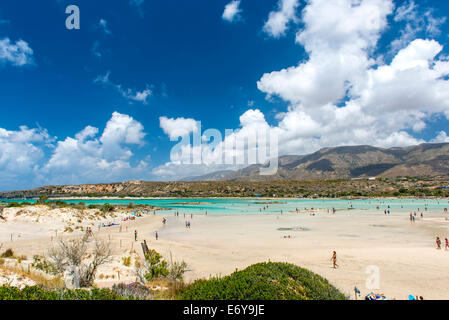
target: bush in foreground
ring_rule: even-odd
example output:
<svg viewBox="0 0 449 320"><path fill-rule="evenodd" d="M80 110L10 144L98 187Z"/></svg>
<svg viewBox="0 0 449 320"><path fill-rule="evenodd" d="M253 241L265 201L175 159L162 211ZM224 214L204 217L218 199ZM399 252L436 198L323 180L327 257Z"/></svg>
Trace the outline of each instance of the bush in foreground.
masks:
<svg viewBox="0 0 449 320"><path fill-rule="evenodd" d="M134 299L131 297L123 297L108 289L98 289L86 290L82 289L72 290L67 289L53 290L49 290L38 286L28 287L21 289L9 286L2 286L0 289L0 300L123 300Z"/></svg>
<svg viewBox="0 0 449 320"><path fill-rule="evenodd" d="M312 272L294 265L286 263L261 263L253 265L241 271L237 271L230 275L222 278L214 278L207 280L197 280L182 290L178 298L184 300L342 300L346 299L345 295L340 292L324 278Z"/></svg>

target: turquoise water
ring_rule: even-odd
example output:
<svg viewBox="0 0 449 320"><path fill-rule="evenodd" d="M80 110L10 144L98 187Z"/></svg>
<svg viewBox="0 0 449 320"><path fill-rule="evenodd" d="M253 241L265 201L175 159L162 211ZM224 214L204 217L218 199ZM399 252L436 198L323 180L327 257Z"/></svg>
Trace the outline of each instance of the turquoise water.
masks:
<svg viewBox="0 0 449 320"><path fill-rule="evenodd" d="M76 199L63 201L69 203L74 203L97 204L101 205L107 203L115 205L126 205L131 202L135 204L145 204L165 208L171 212L177 211L181 213L192 214L205 214L205 212L212 214L251 214L263 212L264 213L276 213L314 208L315 209L330 209L345 210L349 208L365 210L378 208L383 210L388 208L395 211L402 210L407 211L427 208L429 210L443 210L443 208L449 208L449 199L367 199L353 200L331 199L271 199L269 200L261 198L247 199L230 199L226 198L216 199L198 198L196 199L99 199L80 200ZM8 202L19 201L17 200L4 200L0 199L0 201ZM28 202L33 202L36 200L28 200Z"/></svg>

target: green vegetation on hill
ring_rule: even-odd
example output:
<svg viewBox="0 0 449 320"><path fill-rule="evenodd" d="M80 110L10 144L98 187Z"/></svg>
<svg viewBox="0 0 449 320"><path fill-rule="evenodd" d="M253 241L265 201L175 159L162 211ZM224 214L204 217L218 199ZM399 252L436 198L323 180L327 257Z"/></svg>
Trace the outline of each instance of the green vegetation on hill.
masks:
<svg viewBox="0 0 449 320"><path fill-rule="evenodd" d="M253 265L241 271L237 271L230 275L222 278L214 278L207 280L198 280L193 283L182 290L178 298L184 300L344 300L347 298L333 286L324 278L312 272L294 265L286 263L261 263Z"/></svg>
<svg viewBox="0 0 449 320"><path fill-rule="evenodd" d="M126 196L131 197L178 197L182 198L235 197L252 197L256 196L279 198L283 197L290 198L324 198L367 197L449 197L449 179L405 177L395 178L378 178L374 181L363 179L351 180L277 181L266 182L236 181L167 182L147 182L143 181L132 183L128 182L107 184L71 186L48 186L35 189L0 193L0 198L16 199L37 197L45 195L53 199L45 202L48 206L57 207L75 207L86 208L84 204L72 204L54 199L60 197L101 197L106 196L122 198ZM23 205L16 202L4 204L11 207ZM90 204L89 208L101 209L101 205ZM133 193L127 191L132 189Z"/></svg>

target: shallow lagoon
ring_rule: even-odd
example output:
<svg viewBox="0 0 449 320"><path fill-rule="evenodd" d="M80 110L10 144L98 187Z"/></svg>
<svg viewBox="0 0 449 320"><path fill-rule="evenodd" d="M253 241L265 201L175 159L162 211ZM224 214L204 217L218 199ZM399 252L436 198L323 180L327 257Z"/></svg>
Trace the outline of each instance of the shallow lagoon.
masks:
<svg viewBox="0 0 449 320"><path fill-rule="evenodd" d="M220 198L158 199L70 199L60 200L69 203L78 203L82 202L87 205L92 204L102 205L106 203L117 205L126 205L130 203L150 205L165 208L171 211L178 211L182 214L203 214L207 211L208 214L236 214L277 213L308 209L327 209L346 210L351 208L361 210L375 210L377 206L380 210L390 209L393 211L408 211L420 209L425 211L425 208L438 211L443 209L449 207L449 199L359 199L355 200L339 199L273 199L255 198L251 199L245 198L240 199L236 198ZM9 199L1 201L9 202L18 201ZM27 200L33 202L36 200Z"/></svg>

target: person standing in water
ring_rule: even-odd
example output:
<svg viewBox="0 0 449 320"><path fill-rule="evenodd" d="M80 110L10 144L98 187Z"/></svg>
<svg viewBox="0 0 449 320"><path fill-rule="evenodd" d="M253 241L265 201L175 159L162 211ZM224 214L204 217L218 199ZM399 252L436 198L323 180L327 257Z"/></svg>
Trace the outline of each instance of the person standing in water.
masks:
<svg viewBox="0 0 449 320"><path fill-rule="evenodd" d="M436 239L437 249L441 249L441 241L439 237L437 235Z"/></svg>
<svg viewBox="0 0 449 320"><path fill-rule="evenodd" d="M333 251L333 256L332 254L331 260L333 264L333 268L335 269L338 268L337 260L337 256L336 251Z"/></svg>

